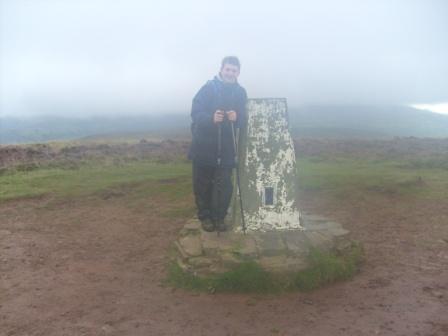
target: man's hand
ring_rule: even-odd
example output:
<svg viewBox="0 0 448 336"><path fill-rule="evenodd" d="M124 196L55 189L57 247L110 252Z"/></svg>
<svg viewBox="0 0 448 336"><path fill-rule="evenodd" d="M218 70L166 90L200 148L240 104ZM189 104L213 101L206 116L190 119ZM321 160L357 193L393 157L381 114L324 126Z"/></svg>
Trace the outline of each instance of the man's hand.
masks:
<svg viewBox="0 0 448 336"><path fill-rule="evenodd" d="M214 113L213 122L216 124L223 122L224 118L224 111L218 110Z"/></svg>
<svg viewBox="0 0 448 336"><path fill-rule="evenodd" d="M227 113L227 117L231 122L235 122L237 118L237 113L233 110L225 112Z"/></svg>

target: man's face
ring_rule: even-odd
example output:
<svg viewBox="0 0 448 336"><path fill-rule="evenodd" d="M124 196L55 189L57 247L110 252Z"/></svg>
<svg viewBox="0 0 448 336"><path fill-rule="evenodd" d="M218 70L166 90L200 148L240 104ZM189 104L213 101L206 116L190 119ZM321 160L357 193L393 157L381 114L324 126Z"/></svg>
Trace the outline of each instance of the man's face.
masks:
<svg viewBox="0 0 448 336"><path fill-rule="evenodd" d="M220 72L221 78L222 78L224 82L230 83L234 83L236 82L240 72L239 67L235 65L231 64L224 64Z"/></svg>

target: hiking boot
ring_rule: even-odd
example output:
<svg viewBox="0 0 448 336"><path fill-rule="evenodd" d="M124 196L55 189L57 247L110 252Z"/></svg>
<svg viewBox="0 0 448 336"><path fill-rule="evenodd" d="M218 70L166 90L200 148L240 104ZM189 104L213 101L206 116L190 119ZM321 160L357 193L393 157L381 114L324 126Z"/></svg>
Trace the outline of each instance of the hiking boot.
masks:
<svg viewBox="0 0 448 336"><path fill-rule="evenodd" d="M203 230L207 232L213 232L215 230L215 226L213 222L209 219L203 219L205 220L201 220L201 225Z"/></svg>
<svg viewBox="0 0 448 336"><path fill-rule="evenodd" d="M228 227L223 219L221 220L217 220L216 223L217 231L222 232L224 232L228 230Z"/></svg>

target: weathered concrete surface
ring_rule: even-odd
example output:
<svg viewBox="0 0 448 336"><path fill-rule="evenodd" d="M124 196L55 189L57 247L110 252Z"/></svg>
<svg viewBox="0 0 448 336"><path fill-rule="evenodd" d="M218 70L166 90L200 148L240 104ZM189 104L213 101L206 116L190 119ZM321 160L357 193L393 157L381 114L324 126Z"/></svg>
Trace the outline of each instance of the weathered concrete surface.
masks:
<svg viewBox="0 0 448 336"><path fill-rule="evenodd" d="M309 241L306 236L304 231L292 231L285 235L285 243L288 251L290 255L307 255L311 245Z"/></svg>
<svg viewBox="0 0 448 336"><path fill-rule="evenodd" d="M249 99L247 105L248 122L247 129L240 130L239 139L239 167L241 178L241 190L247 230L255 232L262 231L301 229L300 214L297 204L296 169L296 161L293 141L288 128L287 104L284 98L271 98L269 99ZM236 231L241 231L241 217L240 206L235 192L232 206L233 226ZM266 195L267 189L271 189L271 198ZM272 200L271 204L267 204L267 199Z"/></svg>
<svg viewBox="0 0 448 336"><path fill-rule="evenodd" d="M275 256L286 255L287 248L284 242L284 233L278 232L272 231L274 232L270 232L260 233L262 232L250 233L256 243L257 247L261 251L263 256Z"/></svg>

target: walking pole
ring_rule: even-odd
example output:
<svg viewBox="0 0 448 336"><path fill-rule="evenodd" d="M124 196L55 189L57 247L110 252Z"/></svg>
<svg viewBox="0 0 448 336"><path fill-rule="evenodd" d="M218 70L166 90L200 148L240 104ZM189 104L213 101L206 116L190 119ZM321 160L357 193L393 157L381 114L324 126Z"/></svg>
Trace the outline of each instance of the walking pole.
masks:
<svg viewBox="0 0 448 336"><path fill-rule="evenodd" d="M231 122L232 134L233 139L234 153L236 172L237 185L240 203L241 216L242 222L243 233L246 234L246 226L244 213L242 197L241 191L240 178L239 170L238 155L238 148L235 135L234 128L234 122Z"/></svg>
<svg viewBox="0 0 448 336"><path fill-rule="evenodd" d="M216 182L216 202L215 215L219 214L219 210L221 203L221 166L222 144L222 130L221 123L219 123L218 126L218 148L217 159ZM220 234L220 228L217 222L218 220L219 219L215 218L215 225L218 237Z"/></svg>

